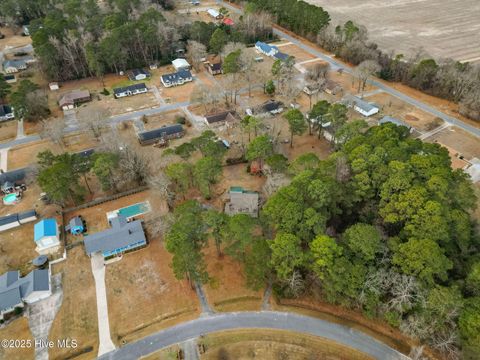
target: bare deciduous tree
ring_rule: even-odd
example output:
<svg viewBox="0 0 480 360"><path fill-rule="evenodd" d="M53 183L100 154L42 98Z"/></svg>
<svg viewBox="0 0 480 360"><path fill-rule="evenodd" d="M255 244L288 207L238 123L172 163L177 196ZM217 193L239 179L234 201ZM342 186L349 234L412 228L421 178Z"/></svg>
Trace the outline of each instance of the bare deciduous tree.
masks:
<svg viewBox="0 0 480 360"><path fill-rule="evenodd" d="M107 126L107 122L110 115L110 112L102 106L96 104L94 105L80 108L78 112L78 118L81 124L83 130L91 134L94 138L98 140L102 134L102 130Z"/></svg>
<svg viewBox="0 0 480 360"><path fill-rule="evenodd" d="M41 136L42 138L51 140L54 143L58 145L63 149L65 147L64 136L65 123L64 123L63 119L52 119L48 121L42 121L42 127Z"/></svg>
<svg viewBox="0 0 480 360"><path fill-rule="evenodd" d="M190 40L188 40L187 45L187 57L190 61L195 70L199 71L201 68L203 62L207 55L207 51L206 46L196 41Z"/></svg>
<svg viewBox="0 0 480 360"><path fill-rule="evenodd" d="M357 91L359 93L364 91L369 78L380 71L380 65L376 61L370 60L366 60L361 63L355 68L353 73L358 82L358 86Z"/></svg>

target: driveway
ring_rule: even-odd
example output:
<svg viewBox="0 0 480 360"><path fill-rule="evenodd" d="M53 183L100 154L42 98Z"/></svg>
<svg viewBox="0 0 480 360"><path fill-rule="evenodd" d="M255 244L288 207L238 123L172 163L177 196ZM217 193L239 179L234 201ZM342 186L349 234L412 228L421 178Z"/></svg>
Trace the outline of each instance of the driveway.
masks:
<svg viewBox="0 0 480 360"><path fill-rule="evenodd" d="M105 284L105 268L103 256L99 253L96 253L92 254L91 261L92 270L95 282L97 307L99 338L99 345L98 356L100 356L116 349L111 339L108 314L107 298Z"/></svg>
<svg viewBox="0 0 480 360"><path fill-rule="evenodd" d="M47 340L49 332L54 319L62 303L63 297L63 293L61 285L61 274L53 275L51 280L52 284L52 294L50 297L27 306L26 314L29 322L29 326L33 337L37 339ZM48 348L44 347L35 347L35 360L48 360Z"/></svg>
<svg viewBox="0 0 480 360"><path fill-rule="evenodd" d="M193 339L205 334L228 330L255 328L285 330L322 337L336 342L367 354L376 359L383 360L405 360L409 358L366 334L360 332L351 328L319 319L291 313L263 311L259 312L224 313L196 319L158 332L135 342L126 345L101 357L102 360L125 360L136 359L164 348Z"/></svg>

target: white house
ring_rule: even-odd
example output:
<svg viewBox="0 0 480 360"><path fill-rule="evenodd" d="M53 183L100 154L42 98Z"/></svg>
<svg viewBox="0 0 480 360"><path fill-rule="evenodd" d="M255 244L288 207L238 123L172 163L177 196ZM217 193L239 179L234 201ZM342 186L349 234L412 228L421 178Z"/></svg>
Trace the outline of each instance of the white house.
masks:
<svg viewBox="0 0 480 360"><path fill-rule="evenodd" d="M210 8L210 9L207 10L207 13L212 17L215 19L222 19L223 17L223 15L219 13L220 12L215 9Z"/></svg>
<svg viewBox="0 0 480 360"><path fill-rule="evenodd" d="M147 87L146 87L145 83L138 83L140 84L135 84L128 86L119 88L115 88L113 89L114 95L115 98L119 98L136 95L149 92Z"/></svg>
<svg viewBox="0 0 480 360"><path fill-rule="evenodd" d="M52 218L42 219L42 220L34 225L34 240L37 246L36 251L41 254L46 254L57 251L60 245L59 234L59 229L56 220Z"/></svg>
<svg viewBox="0 0 480 360"><path fill-rule="evenodd" d="M358 97L349 95L344 100L344 102L346 102L348 106L353 106L353 109L364 116L367 117L371 116L378 113L379 111L379 107L372 103L370 103Z"/></svg>
<svg viewBox="0 0 480 360"><path fill-rule="evenodd" d="M181 58L178 58L174 60L173 59L172 64L177 72L181 70L190 70L190 65L185 59Z"/></svg>
<svg viewBox="0 0 480 360"><path fill-rule="evenodd" d="M39 301L48 297L52 294L50 272L46 269L37 269L30 272L26 277L20 277L19 271L8 271L0 276L0 319L3 319L5 314L13 312L18 307L23 308L25 303L30 304Z"/></svg>
<svg viewBox="0 0 480 360"><path fill-rule="evenodd" d="M134 70L130 71L128 76L130 80L135 81L139 81L144 80L152 76L151 75L151 74L143 69L132 69Z"/></svg>
<svg viewBox="0 0 480 360"><path fill-rule="evenodd" d="M167 87L177 86L185 84L185 83L193 81L193 78L191 72L187 70L181 70L181 71L174 73L163 75L161 77L161 81L164 86Z"/></svg>

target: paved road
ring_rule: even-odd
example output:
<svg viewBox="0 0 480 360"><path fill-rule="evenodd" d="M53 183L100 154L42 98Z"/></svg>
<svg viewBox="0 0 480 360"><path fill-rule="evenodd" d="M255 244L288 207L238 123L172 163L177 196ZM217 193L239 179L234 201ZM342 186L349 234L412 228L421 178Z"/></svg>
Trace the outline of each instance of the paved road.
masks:
<svg viewBox="0 0 480 360"><path fill-rule="evenodd" d="M442 119L443 120L448 123L456 126L466 131L475 136L480 137L480 129L470 125L458 119L448 115L425 103L411 97L377 80L373 79L368 82L387 93L400 99L422 110ZM352 73L352 68L348 67L331 57L303 43L299 40L276 28L273 29L274 34L285 39L290 42L316 57L320 58L330 64L332 69L335 70L341 68L348 73ZM241 10L222 1L218 1L219 3L237 13L242 13Z"/></svg>
<svg viewBox="0 0 480 360"><path fill-rule="evenodd" d="M291 313L263 311L256 312L224 313L196 319L158 332L133 343L129 344L98 358L104 360L125 360L136 359L166 347L198 337L204 334L228 330L253 328L285 330L317 336L331 340L365 353L377 359L386 360L400 359L404 360L409 358L371 337L356 330L340 325L319 319Z"/></svg>

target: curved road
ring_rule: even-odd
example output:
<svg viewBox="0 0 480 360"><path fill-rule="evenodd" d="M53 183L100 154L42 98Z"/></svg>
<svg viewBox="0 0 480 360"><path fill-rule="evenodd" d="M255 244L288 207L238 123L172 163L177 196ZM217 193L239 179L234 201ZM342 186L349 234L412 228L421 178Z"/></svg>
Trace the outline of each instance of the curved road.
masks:
<svg viewBox="0 0 480 360"><path fill-rule="evenodd" d="M131 343L104 355L98 358L104 360L125 360L136 359L154 352L160 349L198 337L204 334L228 330L251 328L259 328L292 331L322 337L370 355L375 359L388 360L400 359L405 360L409 358L372 337L351 328L319 319L292 313L267 311L255 312L223 313L199 318L158 332L135 342Z"/></svg>

